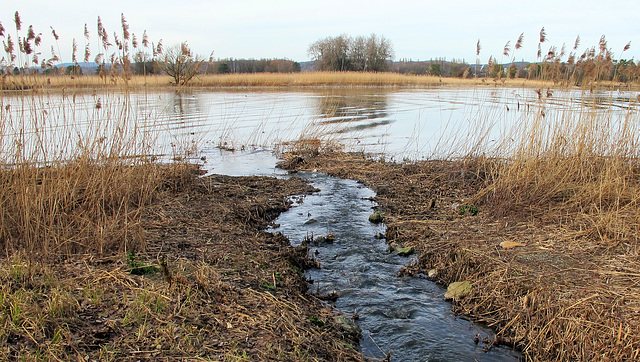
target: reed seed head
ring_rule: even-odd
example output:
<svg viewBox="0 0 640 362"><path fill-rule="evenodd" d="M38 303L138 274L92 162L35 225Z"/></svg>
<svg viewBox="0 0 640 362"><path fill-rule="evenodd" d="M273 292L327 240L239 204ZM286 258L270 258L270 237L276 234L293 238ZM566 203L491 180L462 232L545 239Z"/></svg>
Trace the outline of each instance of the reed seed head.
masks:
<svg viewBox="0 0 640 362"><path fill-rule="evenodd" d="M77 43L74 37L72 44L72 61L73 63L77 63Z"/></svg>
<svg viewBox="0 0 640 362"><path fill-rule="evenodd" d="M32 25L30 25L27 32L27 40L29 41L35 39L35 33Z"/></svg>
<svg viewBox="0 0 640 362"><path fill-rule="evenodd" d="M600 53L604 54L607 50L607 42L605 36L606 35L602 35L599 41L599 47Z"/></svg>
<svg viewBox="0 0 640 362"><path fill-rule="evenodd" d="M511 52L510 41L509 42L508 40L503 49L503 55L505 56L509 56L510 50Z"/></svg>
<svg viewBox="0 0 640 362"><path fill-rule="evenodd" d="M519 50L522 46L523 41L524 37L524 33L521 33L517 40L515 47L516 50Z"/></svg>
<svg viewBox="0 0 640 362"><path fill-rule="evenodd" d="M123 13L121 13L121 20L123 35L123 39L126 41L130 39L129 25L127 22Z"/></svg>
<svg viewBox="0 0 640 362"><path fill-rule="evenodd" d="M56 32L54 28L53 27L49 27L51 28L51 32L55 40L58 41L59 39L59 37Z"/></svg>
<svg viewBox="0 0 640 362"><path fill-rule="evenodd" d="M19 31L20 31L22 26L22 22L18 11L16 11L14 15L14 21L16 26L16 30Z"/></svg>

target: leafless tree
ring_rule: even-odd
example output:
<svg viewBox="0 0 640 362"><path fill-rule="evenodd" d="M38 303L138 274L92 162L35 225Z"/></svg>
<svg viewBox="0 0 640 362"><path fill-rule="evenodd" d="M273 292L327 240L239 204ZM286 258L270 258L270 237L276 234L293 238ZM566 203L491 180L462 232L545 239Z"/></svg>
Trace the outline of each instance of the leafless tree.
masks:
<svg viewBox="0 0 640 362"><path fill-rule="evenodd" d="M164 72L173 78L174 83L177 85L185 85L199 73L205 62L203 58L193 53L186 42L184 42L179 45L170 48L165 51L162 58L161 65Z"/></svg>
<svg viewBox="0 0 640 362"><path fill-rule="evenodd" d="M344 34L337 37L328 37L315 42L310 46L308 51L311 57L317 62L316 66L318 70L327 71L384 71L388 70L389 62L393 57L393 51L391 41L381 36L379 37L374 34L368 37L360 36L353 38Z"/></svg>

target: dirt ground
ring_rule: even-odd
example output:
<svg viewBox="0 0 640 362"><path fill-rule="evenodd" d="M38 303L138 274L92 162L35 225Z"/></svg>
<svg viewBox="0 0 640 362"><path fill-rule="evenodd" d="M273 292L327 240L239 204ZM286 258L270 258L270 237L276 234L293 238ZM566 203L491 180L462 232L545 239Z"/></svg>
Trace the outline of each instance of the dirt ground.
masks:
<svg viewBox="0 0 640 362"><path fill-rule="evenodd" d="M216 360L341 361L362 359L357 351L358 333L332 308L309 293L303 270L308 267L307 251L304 247L293 248L284 236L263 231L279 214L291 207L287 196L312 193L314 189L300 179L279 180L261 177L229 177L216 175L167 187L156 203L146 209L139 231L146 242L146 250L134 250L103 257L83 255L50 263L37 263L25 255L15 255L0 262L0 340L0 360L119 360Z"/></svg>
<svg viewBox="0 0 640 362"><path fill-rule="evenodd" d="M474 197L483 185L482 175L474 166L458 162L428 161L400 164L375 160L360 154L326 152L322 154L303 152L288 154L282 166L288 169L314 169L341 177L359 180L377 192L375 199L387 225L386 242L415 247L419 255L416 261L402 269L402 274L431 279L446 286L453 282L469 281L472 287L468 296L452 301L454 311L491 326L496 332L494 343L517 347L529 360L637 360L640 356L640 251L638 244L622 243L600 244L580 230L569 230L558 218L525 212L496 216Z"/></svg>

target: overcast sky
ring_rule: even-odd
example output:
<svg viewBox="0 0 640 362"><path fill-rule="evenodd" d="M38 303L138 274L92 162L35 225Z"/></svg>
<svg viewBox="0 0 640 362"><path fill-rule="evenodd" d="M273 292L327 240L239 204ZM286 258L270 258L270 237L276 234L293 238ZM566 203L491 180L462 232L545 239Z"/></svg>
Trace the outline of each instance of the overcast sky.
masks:
<svg viewBox="0 0 640 362"><path fill-rule="evenodd" d="M451 1L362 0L296 0L235 0L215 1L179 0L114 0L101 2L81 0L35 1L26 0L3 5L0 21L10 35L15 36L14 12L18 10L23 22L23 32L30 25L43 34L44 46L39 49L48 58L52 39L50 26L60 35L59 47L65 62L70 61L72 39L76 38L80 49L84 48L85 40L83 34L85 22L91 34L90 45L94 56L97 51L96 23L99 15L112 39L114 30L120 32L120 14L124 13L133 33L139 36L146 30L152 42L161 39L166 46L186 40L196 52L207 58L213 50L215 58L286 58L297 61L310 60L306 50L310 44L319 39L342 34L357 35L379 34L391 40L397 59L409 58L422 60L441 57L463 59L470 63L476 63L476 41L481 43L480 62L486 62L491 54L500 61L505 43L510 40L512 48L520 34L524 33L523 48L514 54L516 60L535 61L540 28L545 27L548 42L543 46L543 51L553 44L559 48L565 43L569 53L578 34L581 38L579 56L587 47L596 46L601 35L605 35L615 58L640 59L640 2L611 0L605 1L586 0L482 1L455 0ZM631 48L622 54L622 49L630 40Z"/></svg>

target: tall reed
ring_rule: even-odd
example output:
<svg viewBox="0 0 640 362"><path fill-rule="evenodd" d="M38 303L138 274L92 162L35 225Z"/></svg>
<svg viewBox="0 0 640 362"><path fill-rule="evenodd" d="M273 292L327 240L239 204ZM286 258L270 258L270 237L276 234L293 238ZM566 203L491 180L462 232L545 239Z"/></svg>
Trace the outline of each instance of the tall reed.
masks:
<svg viewBox="0 0 640 362"><path fill-rule="evenodd" d="M169 180L188 169L184 164L168 168L155 163L152 153L158 132L153 125L153 114L147 116L134 112L130 94L108 91L92 95L74 92L61 95L30 91L17 97L5 94L0 97L2 134L0 138L0 203L0 246L7 255L24 248L33 256L63 256L79 252L101 253L144 247L144 239L139 223L143 207L153 200L159 189Z"/></svg>
<svg viewBox="0 0 640 362"><path fill-rule="evenodd" d="M552 111L545 107L550 98L542 97L535 106L535 110L504 131L501 142L493 143L486 137L478 137L478 129L466 139L474 146L467 156L468 161L484 160L482 168L488 185L477 195L477 199L491 206L487 209L499 215L517 214L552 220L573 226L577 232L571 236L588 235L598 240L619 242L633 240L640 236L640 219L638 215L640 188L640 150L640 116L635 98L627 99L628 108L623 110L601 109L594 99L578 108ZM588 99L589 94L585 91L580 96Z"/></svg>

